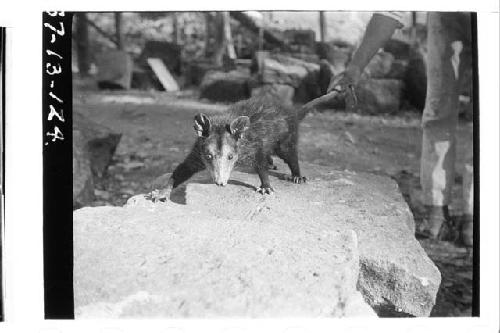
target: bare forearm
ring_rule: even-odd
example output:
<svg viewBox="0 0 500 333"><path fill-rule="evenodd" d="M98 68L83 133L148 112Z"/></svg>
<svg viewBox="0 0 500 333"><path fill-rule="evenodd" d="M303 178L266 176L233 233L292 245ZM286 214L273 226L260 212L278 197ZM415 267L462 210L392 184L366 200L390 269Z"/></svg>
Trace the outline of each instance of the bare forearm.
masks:
<svg viewBox="0 0 500 333"><path fill-rule="evenodd" d="M379 14L374 14L368 24L365 34L359 47L354 54L352 59L348 67L359 70L361 72L375 54L384 44L384 43L390 39L396 29L400 27L400 23L396 19Z"/></svg>

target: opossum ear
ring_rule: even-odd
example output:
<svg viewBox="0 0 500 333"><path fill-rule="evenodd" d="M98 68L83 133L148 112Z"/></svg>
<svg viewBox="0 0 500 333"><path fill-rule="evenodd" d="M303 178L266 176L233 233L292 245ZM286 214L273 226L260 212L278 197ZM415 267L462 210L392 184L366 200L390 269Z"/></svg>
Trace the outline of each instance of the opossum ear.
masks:
<svg viewBox="0 0 500 333"><path fill-rule="evenodd" d="M245 116L241 116L233 120L229 126L229 131L236 139L240 139L243 135L244 132L248 129L250 124L250 120L249 117Z"/></svg>
<svg viewBox="0 0 500 333"><path fill-rule="evenodd" d="M207 137L209 136L210 124L210 119L205 115L201 113L197 114L194 118L194 128L197 133L199 137Z"/></svg>

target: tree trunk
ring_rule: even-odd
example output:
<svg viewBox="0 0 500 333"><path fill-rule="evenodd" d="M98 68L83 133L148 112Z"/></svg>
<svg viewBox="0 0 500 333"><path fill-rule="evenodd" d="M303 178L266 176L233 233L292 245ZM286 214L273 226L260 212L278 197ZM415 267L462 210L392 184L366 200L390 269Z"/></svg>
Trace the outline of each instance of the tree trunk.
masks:
<svg viewBox="0 0 500 333"><path fill-rule="evenodd" d="M326 34L327 32L326 21L325 17L325 13L324 11L320 11L319 14L319 19L320 37L320 41L324 43L327 38Z"/></svg>
<svg viewBox="0 0 500 333"><path fill-rule="evenodd" d="M213 60L215 65L219 66L223 66L223 57L226 53L230 59L235 59L236 57L234 49L234 45L232 39L230 27L230 19L229 12L217 12L216 17L216 36L215 51Z"/></svg>
<svg viewBox="0 0 500 333"><path fill-rule="evenodd" d="M77 60L78 68L80 75L85 76L89 74L90 65L89 52L89 43L88 26L85 13L76 13L76 42Z"/></svg>
<svg viewBox="0 0 500 333"><path fill-rule="evenodd" d="M172 19L173 33L172 39L174 44L178 45L180 41L180 37L179 20L177 14L178 13L173 13Z"/></svg>
<svg viewBox="0 0 500 333"><path fill-rule="evenodd" d="M412 46L415 46L417 42L417 35L416 31L417 19L417 13L415 12L411 12L411 23L410 38L410 42Z"/></svg>
<svg viewBox="0 0 500 333"><path fill-rule="evenodd" d="M260 28L253 19L248 16L244 12L235 11L230 12L230 16L237 21L246 28L256 34L260 34ZM263 28L261 32L264 40L268 43L275 47L283 48L285 51L287 48L285 42L280 36L276 35L272 32Z"/></svg>
<svg viewBox="0 0 500 333"><path fill-rule="evenodd" d="M224 36L224 42L226 46L227 50L227 53L230 59L236 59L236 53L235 53L233 40L231 32L230 21L230 17L229 12L225 11L227 12L223 12L223 16Z"/></svg>
<svg viewBox="0 0 500 333"><path fill-rule="evenodd" d="M208 57L210 53L210 41L212 33L212 31L211 27L213 23L213 20L212 15L209 11L204 14L205 20L205 57Z"/></svg>
<svg viewBox="0 0 500 333"><path fill-rule="evenodd" d="M122 19L122 13L120 12L116 12L115 14L114 12L115 20L115 36L117 47L120 50L124 49L123 48L123 39L122 22L121 17Z"/></svg>

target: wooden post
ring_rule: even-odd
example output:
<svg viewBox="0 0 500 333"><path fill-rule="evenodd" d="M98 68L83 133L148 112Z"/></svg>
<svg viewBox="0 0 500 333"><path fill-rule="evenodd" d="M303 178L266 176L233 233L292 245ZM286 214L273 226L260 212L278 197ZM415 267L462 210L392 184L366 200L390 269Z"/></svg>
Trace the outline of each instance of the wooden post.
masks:
<svg viewBox="0 0 500 333"><path fill-rule="evenodd" d="M320 36L320 40L321 42L325 42L327 38L327 28L326 24L325 13L324 11L320 11L319 14L319 20Z"/></svg>
<svg viewBox="0 0 500 333"><path fill-rule="evenodd" d="M173 34L172 39L174 44L179 44L180 40L180 34L179 21L177 13L173 13L172 20Z"/></svg>
<svg viewBox="0 0 500 333"><path fill-rule="evenodd" d="M417 42L417 33L416 29L417 21L417 14L414 10L412 13L411 11L411 24L410 37L410 41L411 45L415 45Z"/></svg>
<svg viewBox="0 0 500 333"><path fill-rule="evenodd" d="M122 13L120 12L116 12L114 13L115 21L115 39L117 44L117 48L120 50L124 49L123 48L123 40L122 23L121 19Z"/></svg>
<svg viewBox="0 0 500 333"><path fill-rule="evenodd" d="M221 12L217 12L215 18L215 49L213 57L213 61L216 66L222 66L222 60L224 52L224 46L223 39L224 33L223 28L223 19L222 14Z"/></svg>
<svg viewBox="0 0 500 333"><path fill-rule="evenodd" d="M89 54L89 43L88 26L86 17L86 13L81 12L79 13L75 13L76 19L76 42L77 60L78 68L80 75L85 76L89 74L90 65Z"/></svg>
<svg viewBox="0 0 500 333"><path fill-rule="evenodd" d="M236 55L234 49L234 45L232 39L230 27L230 19L229 12L217 12L216 17L216 46L214 55L213 59L216 66L222 66L223 62L223 56L227 53L230 59L235 59Z"/></svg>
<svg viewBox="0 0 500 333"><path fill-rule="evenodd" d="M206 12L204 15L205 19L205 47L204 45L205 51L205 56L208 57L210 48L211 29L212 23L212 15L210 12Z"/></svg>
<svg viewBox="0 0 500 333"><path fill-rule="evenodd" d="M225 11L224 13L223 11L223 16L224 38L224 45L225 43L227 49L227 53L230 59L236 59L236 54L234 49L234 45L231 32L230 23L230 17L229 12Z"/></svg>

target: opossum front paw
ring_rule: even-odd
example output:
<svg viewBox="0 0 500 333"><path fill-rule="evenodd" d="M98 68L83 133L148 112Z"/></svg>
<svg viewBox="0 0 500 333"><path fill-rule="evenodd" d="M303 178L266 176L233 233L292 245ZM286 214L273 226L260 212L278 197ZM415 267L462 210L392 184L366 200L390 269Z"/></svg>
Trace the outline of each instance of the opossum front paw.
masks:
<svg viewBox="0 0 500 333"><path fill-rule="evenodd" d="M287 176L286 179L287 180L296 184L305 183L306 183L307 178L302 176L296 176L290 175L292 176Z"/></svg>
<svg viewBox="0 0 500 333"><path fill-rule="evenodd" d="M170 174L164 174L153 181L150 185L150 192L146 195L146 199L150 200L154 202L164 202L168 200L171 192L173 188L173 180Z"/></svg>
<svg viewBox="0 0 500 333"><path fill-rule="evenodd" d="M156 189L147 194L146 197L149 201L150 200L154 202L164 202L168 200L170 196L170 193L172 189L169 187L166 188L161 190Z"/></svg>
<svg viewBox="0 0 500 333"><path fill-rule="evenodd" d="M263 195L266 194L272 194L274 193L274 189L272 187L268 186L261 186L255 191Z"/></svg>

